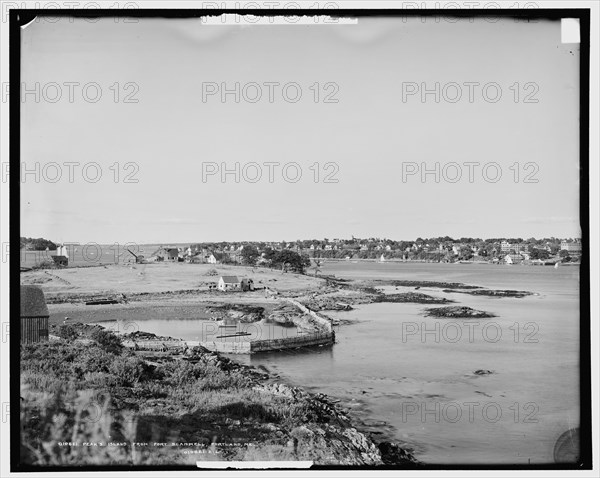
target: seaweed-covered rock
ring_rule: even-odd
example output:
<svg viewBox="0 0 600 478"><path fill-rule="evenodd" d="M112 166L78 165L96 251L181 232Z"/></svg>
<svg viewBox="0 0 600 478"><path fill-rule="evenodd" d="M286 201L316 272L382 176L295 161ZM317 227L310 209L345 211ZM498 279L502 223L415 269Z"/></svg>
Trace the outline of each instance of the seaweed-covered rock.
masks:
<svg viewBox="0 0 600 478"><path fill-rule="evenodd" d="M401 447L397 443L385 441L378 444L378 446L384 465L394 465L417 466L419 463L410 451Z"/></svg>
<svg viewBox="0 0 600 478"><path fill-rule="evenodd" d="M495 372L488 370L483 369L479 369L473 372L476 375L481 376L493 374Z"/></svg>
<svg viewBox="0 0 600 478"><path fill-rule="evenodd" d="M479 318L486 318L495 317L495 315L491 313L470 308L466 306L447 306L449 307L430 308L425 310L425 315L427 316L441 318L462 318L466 319Z"/></svg>
<svg viewBox="0 0 600 478"><path fill-rule="evenodd" d="M495 290L485 289L463 290L444 289L443 292L450 293L460 293L480 296L501 297L505 297L520 298L528 296L534 293L526 291L506 290Z"/></svg>
<svg viewBox="0 0 600 478"><path fill-rule="evenodd" d="M299 316L303 315L301 311L295 306L291 304L286 303L276 308L267 316L266 321L267 322L275 323L282 326L289 327L293 327L298 320Z"/></svg>
<svg viewBox="0 0 600 478"><path fill-rule="evenodd" d="M223 305L216 305L207 307L206 310L212 317L215 320L232 319L239 322L248 323L258 322L263 319L265 310L263 307L240 304L227 304Z"/></svg>
<svg viewBox="0 0 600 478"><path fill-rule="evenodd" d="M449 299L431 296L426 294L415 292L404 292L406 293L385 294L379 295L374 302L408 303L437 304L451 303L455 302Z"/></svg>
<svg viewBox="0 0 600 478"><path fill-rule="evenodd" d="M416 287L446 288L461 289L479 289L479 286L469 285L462 283L443 282L431 281L400 280L393 280L388 283L393 286Z"/></svg>

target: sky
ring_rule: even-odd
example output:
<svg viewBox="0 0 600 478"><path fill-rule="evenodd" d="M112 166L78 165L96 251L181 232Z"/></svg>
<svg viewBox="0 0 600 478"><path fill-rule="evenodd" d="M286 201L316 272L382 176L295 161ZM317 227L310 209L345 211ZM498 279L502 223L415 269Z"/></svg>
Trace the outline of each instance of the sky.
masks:
<svg viewBox="0 0 600 478"><path fill-rule="evenodd" d="M206 25L199 20L140 19L135 24L106 18L95 22L70 19L34 21L22 30L22 88L40 91L23 96L21 107L21 163L29 173L21 175L21 236L48 238L56 242L145 243L375 237L410 240L419 237L579 237L579 44L561 44L560 21L522 23L511 19L447 22L416 18L359 18L356 25ZM237 82L240 92L220 96L223 88L234 91ZM221 176L222 167L235 172L236 162L240 172ZM421 96L423 88L434 92Z"/></svg>

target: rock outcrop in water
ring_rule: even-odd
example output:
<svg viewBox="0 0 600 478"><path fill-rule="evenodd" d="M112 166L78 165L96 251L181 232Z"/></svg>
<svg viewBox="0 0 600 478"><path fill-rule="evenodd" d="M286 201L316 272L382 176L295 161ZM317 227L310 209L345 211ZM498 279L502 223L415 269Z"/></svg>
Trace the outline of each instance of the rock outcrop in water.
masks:
<svg viewBox="0 0 600 478"><path fill-rule="evenodd" d="M481 376L490 375L494 373L493 371L483 369L479 369L473 372L476 375Z"/></svg>
<svg viewBox="0 0 600 478"><path fill-rule="evenodd" d="M460 293L480 296L501 297L507 297L520 298L528 296L534 293L526 291L506 290L492 290L486 289L466 290L462 290L444 289L443 292L448 293Z"/></svg>
<svg viewBox="0 0 600 478"><path fill-rule="evenodd" d="M466 319L479 318L488 318L495 317L495 315L489 312L481 311L465 306L447 306L449 307L431 308L425 310L425 316L441 318L462 318Z"/></svg>
<svg viewBox="0 0 600 478"><path fill-rule="evenodd" d="M403 303L438 304L450 303L455 302L449 299L431 296L426 294L415 292L404 292L406 293L386 294L382 294L377 297L374 302Z"/></svg>
<svg viewBox="0 0 600 478"><path fill-rule="evenodd" d="M478 289L481 287L460 283L428 281L400 280L393 280L389 281L382 281L394 286L413 287L421 287L442 288L465 289Z"/></svg>

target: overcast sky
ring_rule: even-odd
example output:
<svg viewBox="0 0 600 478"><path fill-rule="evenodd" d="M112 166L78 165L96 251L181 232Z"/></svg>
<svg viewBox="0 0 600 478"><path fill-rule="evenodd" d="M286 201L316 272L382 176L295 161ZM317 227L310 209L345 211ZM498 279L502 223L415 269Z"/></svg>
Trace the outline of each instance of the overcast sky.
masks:
<svg viewBox="0 0 600 478"><path fill-rule="evenodd" d="M455 237L579 237L579 45L561 43L560 22L518 23L512 20L460 22L360 18L357 25L207 26L199 20L140 19L136 24L105 19L92 23L84 20L32 23L23 30L22 82L29 91L40 83L40 98L29 93L22 104L21 160L30 171L40 164L39 182L32 173L24 176L21 191L21 235L47 238L60 242L171 242L233 240L293 240L301 238L382 237L401 239L447 235ZM239 183L234 174L203 176L207 163L226 164L232 170L240 163ZM103 176L95 183L83 179L83 166L98 163ZM204 95L212 86L233 88L240 83L240 96ZM402 176L423 163L432 171L439 162L439 183L435 174ZM434 94L402 96L413 87L434 89L440 83L439 102ZM51 184L57 172L50 163L60 163L63 177ZM262 179L252 183L257 171L252 162L262 165ZM453 184L457 171L452 162L462 166L462 178ZM73 182L69 182L68 162L75 162ZM94 164L85 169L89 180L96 175ZM258 90L249 83L260 85L263 97L252 103ZM269 180L268 162L275 162L272 184ZM453 103L458 91L451 83L461 86L462 97ZM268 82L276 82L270 103ZM62 97L55 101L57 90L51 83L60 85ZM338 183L323 182L329 172ZM469 82L474 83L472 103L469 98ZM473 162L473 183L466 162ZM73 102L69 97L69 83L73 81ZM292 183L299 167L303 177ZM503 177L492 183L499 167ZM303 96L292 103L299 87ZM128 173L137 183L124 182ZM99 87L102 97L93 103ZM499 87L502 97L493 103Z"/></svg>

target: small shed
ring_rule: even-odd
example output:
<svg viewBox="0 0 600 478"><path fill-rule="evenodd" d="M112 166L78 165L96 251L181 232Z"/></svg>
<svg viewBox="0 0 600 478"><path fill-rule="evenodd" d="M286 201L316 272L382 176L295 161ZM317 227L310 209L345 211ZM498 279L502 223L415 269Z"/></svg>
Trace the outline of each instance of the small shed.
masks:
<svg viewBox="0 0 600 478"><path fill-rule="evenodd" d="M222 291L235 290L240 290L240 282L237 276L221 276L218 283L218 289Z"/></svg>
<svg viewBox="0 0 600 478"><path fill-rule="evenodd" d="M240 284L241 286L241 290L244 291L253 291L254 289L254 284L253 279L248 279L244 278L246 279L242 279Z"/></svg>
<svg viewBox="0 0 600 478"><path fill-rule="evenodd" d="M48 340L48 326L49 312L46 303L43 291L39 286L29 285L20 285L20 331L21 333L20 344L39 342Z"/></svg>

